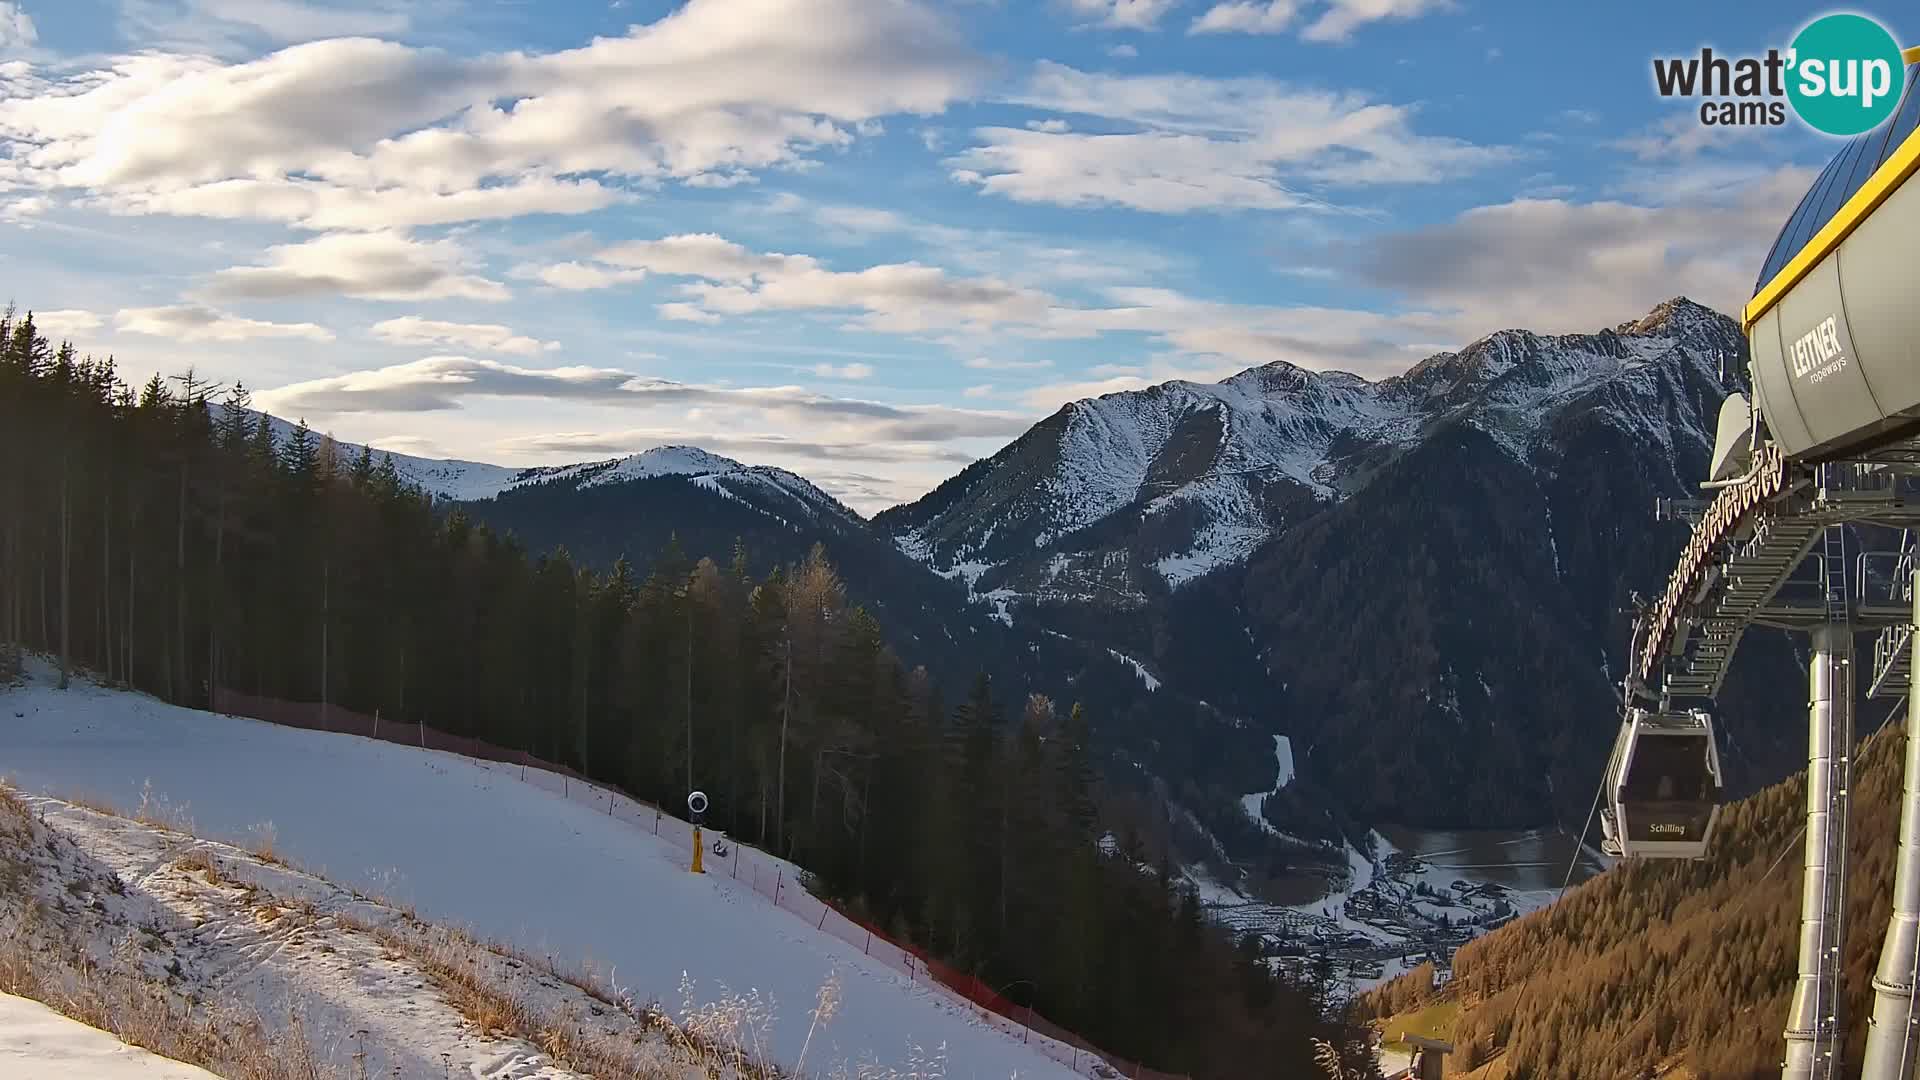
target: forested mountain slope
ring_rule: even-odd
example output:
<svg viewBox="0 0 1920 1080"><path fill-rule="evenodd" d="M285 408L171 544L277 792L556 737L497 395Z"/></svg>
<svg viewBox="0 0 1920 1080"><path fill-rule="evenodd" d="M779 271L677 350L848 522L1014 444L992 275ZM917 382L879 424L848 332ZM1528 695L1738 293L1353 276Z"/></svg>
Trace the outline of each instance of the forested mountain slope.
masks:
<svg viewBox="0 0 1920 1080"><path fill-rule="evenodd" d="M199 390L155 378L135 392L110 365L49 344L28 321L0 317L0 462L37 464L0 470L0 664L30 647L181 706L203 707L215 685L283 699L324 702L532 752L659 804L679 804L690 782L714 796L710 820L807 868L817 888L1115 1053L1207 1080L1272 1068L1291 1076L1309 1068L1308 1035L1325 1029L1312 996L1277 980L1159 875L1140 873L1137 848L1102 845L1104 808L1124 801L1125 789L1102 781L1091 727L1105 718L1093 696L1052 699L986 676L955 686L901 662L873 613L853 603L824 551L766 574L669 549L646 565L594 570L525 547L457 510L448 514L371 451L345 455L301 426L279 441L270 422L237 406L217 414Z"/></svg>
<svg viewBox="0 0 1920 1080"><path fill-rule="evenodd" d="M1805 772L1728 807L1708 858L1697 863L1653 860L1623 864L1573 890L1557 903L1464 946L1456 956L1453 981L1437 994L1423 984L1431 972L1419 971L1360 999L1359 1009L1368 1016L1397 1015L1439 996L1463 1005L1451 1036L1461 1050L1449 1067L1489 1065L1486 1077L1537 1080L1663 1075L1681 1066L1696 1080L1758 1080L1779 1075L1784 1024L1796 967ZM1905 737L1896 724L1866 740L1857 756L1849 844L1846 966L1847 1075L1857 1076L1871 1001L1871 981L1889 911ZM1861 716L1863 727L1876 722L1885 710L1877 708Z"/></svg>
<svg viewBox="0 0 1920 1080"><path fill-rule="evenodd" d="M1549 335L1506 329L1377 382L1274 364L1213 384L1175 383L1073 403L927 496L874 519L905 551L958 580L1013 619L1133 656L1173 690L1185 690L1292 739L1303 780L1337 793L1359 819L1445 827L1527 825L1579 815L1610 741L1632 592L1655 593L1688 532L1685 523L1655 520L1655 499L1697 497L1721 400L1744 383L1745 340L1733 320L1679 297L1633 320L1589 334ZM1755 633L1727 694L1730 781L1742 791L1785 775L1797 746L1777 733L1799 676L1781 637Z"/></svg>

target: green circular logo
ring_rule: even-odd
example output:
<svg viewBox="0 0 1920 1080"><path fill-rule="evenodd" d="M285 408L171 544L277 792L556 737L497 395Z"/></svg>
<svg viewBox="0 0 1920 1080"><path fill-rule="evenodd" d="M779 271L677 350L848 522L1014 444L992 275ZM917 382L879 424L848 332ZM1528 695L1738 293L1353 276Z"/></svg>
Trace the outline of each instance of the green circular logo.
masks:
<svg viewBox="0 0 1920 1080"><path fill-rule="evenodd" d="M1811 22L1793 41L1789 57L1788 96L1799 117L1818 131L1835 136L1853 136L1873 129L1887 120L1899 105L1906 77L1901 48L1891 34L1877 22L1856 14L1831 14Z"/></svg>

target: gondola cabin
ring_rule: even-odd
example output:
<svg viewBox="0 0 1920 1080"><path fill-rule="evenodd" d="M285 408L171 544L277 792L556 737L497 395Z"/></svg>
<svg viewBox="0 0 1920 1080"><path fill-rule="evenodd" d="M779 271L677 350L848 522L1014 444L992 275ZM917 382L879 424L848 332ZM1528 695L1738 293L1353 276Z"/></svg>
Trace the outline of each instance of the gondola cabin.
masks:
<svg viewBox="0 0 1920 1080"><path fill-rule="evenodd" d="M1610 856L1633 858L1699 858L1705 856L1723 801L1723 781L1712 721L1704 711L1658 712L1636 708L1628 710L1616 740L1606 779L1606 806L1602 811L1603 851Z"/></svg>

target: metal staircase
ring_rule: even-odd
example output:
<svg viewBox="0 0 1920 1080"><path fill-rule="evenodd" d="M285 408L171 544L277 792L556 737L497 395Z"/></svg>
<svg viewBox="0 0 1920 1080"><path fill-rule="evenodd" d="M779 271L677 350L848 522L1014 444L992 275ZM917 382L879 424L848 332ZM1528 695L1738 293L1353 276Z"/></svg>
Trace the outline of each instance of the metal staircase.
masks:
<svg viewBox="0 0 1920 1080"><path fill-rule="evenodd" d="M1914 629L1910 623L1897 623L1881 628L1875 642L1873 673L1869 688L1869 696L1874 698L1903 696L1908 693L1912 666L1912 641ZM1912 606L1913 574L1917 536L1913 529L1903 530L1901 546L1889 584L1889 601Z"/></svg>

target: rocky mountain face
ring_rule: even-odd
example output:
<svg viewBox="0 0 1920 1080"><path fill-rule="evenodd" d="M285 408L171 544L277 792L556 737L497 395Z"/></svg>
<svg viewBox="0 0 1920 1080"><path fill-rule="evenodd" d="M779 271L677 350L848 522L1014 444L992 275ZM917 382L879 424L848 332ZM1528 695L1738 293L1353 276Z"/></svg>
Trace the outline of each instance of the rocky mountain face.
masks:
<svg viewBox="0 0 1920 1080"><path fill-rule="evenodd" d="M1181 382L1069 404L994 457L976 464L918 502L880 514L874 525L935 571L958 579L1004 620L1099 644L1134 658L1162 682L1293 741L1303 779L1335 792L1357 817L1438 826L1529 824L1584 812L1616 723L1614 684L1628 636L1628 595L1655 592L1686 535L1685 524L1654 521L1655 498L1698 496L1720 401L1745 369L1745 341L1733 321L1682 298L1617 327L1577 336L1502 331L1379 382L1274 363L1208 386ZM1737 783L1777 779L1793 760L1793 730L1775 700L1801 678L1782 639L1754 635L1728 695L1731 768Z"/></svg>

